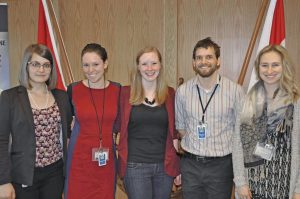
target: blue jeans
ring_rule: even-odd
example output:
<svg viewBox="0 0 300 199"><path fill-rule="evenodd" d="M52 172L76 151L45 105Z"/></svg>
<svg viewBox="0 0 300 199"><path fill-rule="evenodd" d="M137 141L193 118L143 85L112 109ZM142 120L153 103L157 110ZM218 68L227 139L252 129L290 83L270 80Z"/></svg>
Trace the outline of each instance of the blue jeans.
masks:
<svg viewBox="0 0 300 199"><path fill-rule="evenodd" d="M127 193L129 199L169 199L170 197L172 187L173 183L173 177L167 175L164 170L164 163L139 163L127 162L126 174L124 178L125 189Z"/></svg>

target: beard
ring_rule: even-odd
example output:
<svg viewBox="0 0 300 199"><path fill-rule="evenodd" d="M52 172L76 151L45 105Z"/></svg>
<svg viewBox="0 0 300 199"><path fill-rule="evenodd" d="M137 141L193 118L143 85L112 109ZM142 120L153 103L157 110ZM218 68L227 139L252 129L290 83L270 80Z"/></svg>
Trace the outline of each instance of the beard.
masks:
<svg viewBox="0 0 300 199"><path fill-rule="evenodd" d="M208 64L204 65L199 65L194 67L194 70L196 73L197 74L204 78L210 77L213 73L214 74L215 71L218 70L219 66L215 65ZM208 69L200 69L204 66L208 67L206 68Z"/></svg>

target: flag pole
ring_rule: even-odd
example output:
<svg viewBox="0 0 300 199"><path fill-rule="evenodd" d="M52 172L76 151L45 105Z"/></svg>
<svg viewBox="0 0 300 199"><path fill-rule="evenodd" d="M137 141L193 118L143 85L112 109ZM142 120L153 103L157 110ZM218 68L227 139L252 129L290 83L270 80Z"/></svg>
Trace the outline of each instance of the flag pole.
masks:
<svg viewBox="0 0 300 199"><path fill-rule="evenodd" d="M74 82L74 79L70 64L66 50L62 37L62 36L58 23L54 10L54 8L51 0L46 0L47 6L48 4L50 19L51 17L51 23L53 24L54 32L55 30L57 40L61 50L62 60L64 64L65 62L66 67L62 67L62 69L66 68L67 77L68 79L68 83L70 83Z"/></svg>
<svg viewBox="0 0 300 199"><path fill-rule="evenodd" d="M252 53L254 48L259 30L261 26L264 15L266 11L269 0L263 0L262 4L258 17L256 21L255 27L253 32L252 35L247 51L243 64L239 77L238 82L238 84L243 85L245 77L248 67Z"/></svg>

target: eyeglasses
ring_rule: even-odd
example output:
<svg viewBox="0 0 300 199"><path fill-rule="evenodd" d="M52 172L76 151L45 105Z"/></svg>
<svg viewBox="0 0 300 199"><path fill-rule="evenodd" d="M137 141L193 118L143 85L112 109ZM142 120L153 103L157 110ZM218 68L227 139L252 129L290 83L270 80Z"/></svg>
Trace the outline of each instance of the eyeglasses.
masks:
<svg viewBox="0 0 300 199"><path fill-rule="evenodd" d="M41 69L42 66L45 70L50 70L51 68L51 64L50 63L46 63L42 64L41 63L36 61L31 61L33 62L29 62L27 63L33 67L33 68L37 70L37 69Z"/></svg>

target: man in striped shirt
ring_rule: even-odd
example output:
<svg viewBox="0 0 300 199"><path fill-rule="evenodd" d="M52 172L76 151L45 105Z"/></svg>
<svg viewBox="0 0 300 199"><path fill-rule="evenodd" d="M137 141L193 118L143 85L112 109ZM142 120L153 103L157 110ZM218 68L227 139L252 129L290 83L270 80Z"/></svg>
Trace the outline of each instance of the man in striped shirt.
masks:
<svg viewBox="0 0 300 199"><path fill-rule="evenodd" d="M193 68L197 75L179 87L176 93L175 105L176 117L176 127L179 132L182 139L181 146L184 151L181 161L182 182L183 190L183 198L188 199L198 198L209 199L230 199L233 182L233 174L231 152L232 154L232 143L231 139L234 130L237 104L241 99L244 93L241 87L227 78L219 74L220 62L220 47L213 41L209 38L198 41L193 50Z"/></svg>

